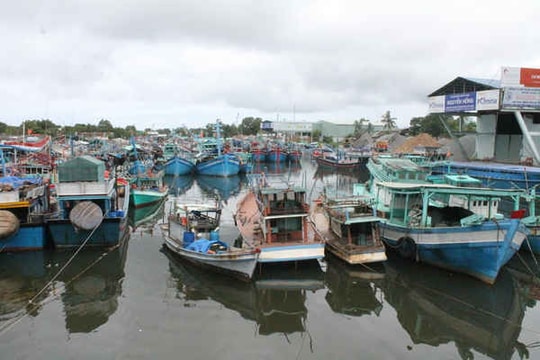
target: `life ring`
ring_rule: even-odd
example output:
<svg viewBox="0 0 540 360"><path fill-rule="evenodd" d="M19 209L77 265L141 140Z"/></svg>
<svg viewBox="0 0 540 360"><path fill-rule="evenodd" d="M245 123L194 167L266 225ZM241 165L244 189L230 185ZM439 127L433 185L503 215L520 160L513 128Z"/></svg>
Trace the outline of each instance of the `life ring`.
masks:
<svg viewBox="0 0 540 360"><path fill-rule="evenodd" d="M416 259L416 245L413 239L409 237L403 237L398 240L397 248L399 255L403 258L412 260Z"/></svg>

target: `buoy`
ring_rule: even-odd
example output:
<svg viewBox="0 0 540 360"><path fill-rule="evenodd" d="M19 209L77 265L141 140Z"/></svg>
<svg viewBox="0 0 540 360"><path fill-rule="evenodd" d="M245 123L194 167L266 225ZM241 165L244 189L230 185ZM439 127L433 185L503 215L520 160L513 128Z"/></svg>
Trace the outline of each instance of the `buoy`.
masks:
<svg viewBox="0 0 540 360"><path fill-rule="evenodd" d="M96 204L90 201L84 201L79 203L72 209L70 213L69 218L72 224L78 228L84 230L92 230L98 226L101 222L103 218L103 214L101 208Z"/></svg>
<svg viewBox="0 0 540 360"><path fill-rule="evenodd" d="M0 240L7 238L17 233L19 229L20 223L19 219L15 215L9 211L5 210L0 210Z"/></svg>

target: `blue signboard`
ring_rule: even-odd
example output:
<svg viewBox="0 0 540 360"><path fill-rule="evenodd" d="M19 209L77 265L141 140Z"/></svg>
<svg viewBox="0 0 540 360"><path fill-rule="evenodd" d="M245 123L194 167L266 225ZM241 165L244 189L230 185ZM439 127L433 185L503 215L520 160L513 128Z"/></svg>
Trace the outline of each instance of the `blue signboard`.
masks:
<svg viewBox="0 0 540 360"><path fill-rule="evenodd" d="M476 107L476 92L470 92L466 93L454 94L445 95L445 112L453 112L472 111L476 110L475 105Z"/></svg>

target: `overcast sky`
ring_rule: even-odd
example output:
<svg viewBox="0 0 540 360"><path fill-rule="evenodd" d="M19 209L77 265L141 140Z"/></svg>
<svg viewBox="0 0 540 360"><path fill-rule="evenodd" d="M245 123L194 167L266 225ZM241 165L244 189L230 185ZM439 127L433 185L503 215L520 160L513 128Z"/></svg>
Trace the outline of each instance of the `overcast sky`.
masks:
<svg viewBox="0 0 540 360"><path fill-rule="evenodd" d="M211 0L193 1L171 0L18 0L4 2L0 15L0 121L16 126L26 119L49 119L58 124L96 123L107 118L115 126L135 125L139 129L203 125L219 118L230 124L249 116L272 120L309 121L327 120L339 123L350 123L364 117L376 123L389 110L400 127L408 126L410 118L427 115L427 95L458 76L499 79L501 66L540 67L539 0L525 0L515 2L492 0L415 1L303 0Z"/></svg>

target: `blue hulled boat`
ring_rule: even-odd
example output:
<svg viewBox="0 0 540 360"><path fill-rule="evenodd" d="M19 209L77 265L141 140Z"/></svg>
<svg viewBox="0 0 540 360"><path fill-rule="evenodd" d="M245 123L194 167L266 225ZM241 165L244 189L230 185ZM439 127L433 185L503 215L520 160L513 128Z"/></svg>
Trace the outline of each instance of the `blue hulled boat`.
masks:
<svg viewBox="0 0 540 360"><path fill-rule="evenodd" d="M175 175L179 176L192 174L195 170L195 165L191 158L191 154L184 150L176 144L171 143L167 144L163 147L163 156L166 160L164 168L165 168L165 175Z"/></svg>
<svg viewBox="0 0 540 360"><path fill-rule="evenodd" d="M490 284L494 283L500 270L520 248L528 233L527 229L518 215L507 218L498 212L498 206L504 198L514 203L514 211L519 215L519 203L523 192L518 190L499 190L483 188L464 188L443 184L412 183L396 182L378 182L373 190L377 201L377 213L385 220L380 223L381 237L389 249L394 249L403 257L426 263L449 270L468 274Z"/></svg>
<svg viewBox="0 0 540 360"><path fill-rule="evenodd" d="M58 173L59 181L56 186L59 215L46 221L48 233L55 248L61 248L78 247L82 245L93 247L108 247L117 245L123 241L127 233L128 199L130 190L126 180L109 177L105 177L105 163L90 156L80 156L58 165Z"/></svg>
<svg viewBox="0 0 540 360"><path fill-rule="evenodd" d="M223 153L223 144L220 133L221 124L218 120L215 125L216 133L216 138L204 138L199 140L199 153L196 157L196 172L200 175L215 176L226 177L236 175L240 172L240 159L235 155L230 153L226 154Z"/></svg>
<svg viewBox="0 0 540 360"><path fill-rule="evenodd" d="M266 158L266 162L277 162L279 163L287 161L288 157L288 154L286 150L279 146L275 146L273 147L267 151Z"/></svg>
<svg viewBox="0 0 540 360"><path fill-rule="evenodd" d="M40 250L46 246L46 232L45 219L54 215L50 201L48 184L43 181L42 178L22 178L10 176L0 178L0 245L1 251L17 251Z"/></svg>
<svg viewBox="0 0 540 360"><path fill-rule="evenodd" d="M449 161L445 162L435 162L431 168L434 173L442 174L447 173L456 173L465 174L480 179L484 186L488 187L504 189L529 189L534 186L540 184L540 168L532 166L515 165L474 161L468 162Z"/></svg>

